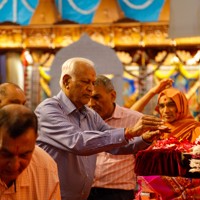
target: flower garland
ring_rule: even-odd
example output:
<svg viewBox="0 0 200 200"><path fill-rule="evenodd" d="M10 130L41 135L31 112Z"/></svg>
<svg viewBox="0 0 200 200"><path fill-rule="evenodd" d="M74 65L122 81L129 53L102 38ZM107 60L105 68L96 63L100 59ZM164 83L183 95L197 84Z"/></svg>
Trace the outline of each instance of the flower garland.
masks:
<svg viewBox="0 0 200 200"><path fill-rule="evenodd" d="M163 70L156 70L154 74L154 75L160 79L163 79L168 78L172 76L176 70L177 69L174 68L170 69L167 73L162 71Z"/></svg>
<svg viewBox="0 0 200 200"><path fill-rule="evenodd" d="M197 79L199 76L199 69L195 72L192 73L188 71L185 69L183 64L179 62L173 64L174 67L167 72L168 73L161 71L163 70L156 70L155 72L155 76L159 78L160 79L168 78L174 74L176 72L178 72L186 78L189 79Z"/></svg>
<svg viewBox="0 0 200 200"><path fill-rule="evenodd" d="M40 76L40 84L42 88L48 97L51 97L51 90L48 84L51 78L51 76L47 74L43 67L41 66L39 66L39 70L41 78Z"/></svg>

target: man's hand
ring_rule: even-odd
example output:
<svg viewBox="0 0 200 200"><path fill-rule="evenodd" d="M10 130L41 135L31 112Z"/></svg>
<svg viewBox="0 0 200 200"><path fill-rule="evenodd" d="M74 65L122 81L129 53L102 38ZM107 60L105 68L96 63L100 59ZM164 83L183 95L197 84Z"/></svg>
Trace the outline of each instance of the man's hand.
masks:
<svg viewBox="0 0 200 200"><path fill-rule="evenodd" d="M155 140L159 139L162 133L161 131L157 130L155 131L148 131L142 134L142 138L145 142L150 143L151 143Z"/></svg>
<svg viewBox="0 0 200 200"><path fill-rule="evenodd" d="M149 115L145 115L141 117L135 125L134 127L130 127L125 129L125 137L126 139L130 139L134 137L139 136L146 132L150 132L148 133L155 135L160 134L165 131L169 132L168 127L167 127L163 125L165 123L160 118L153 116ZM154 132L151 133L151 131L152 131Z"/></svg>

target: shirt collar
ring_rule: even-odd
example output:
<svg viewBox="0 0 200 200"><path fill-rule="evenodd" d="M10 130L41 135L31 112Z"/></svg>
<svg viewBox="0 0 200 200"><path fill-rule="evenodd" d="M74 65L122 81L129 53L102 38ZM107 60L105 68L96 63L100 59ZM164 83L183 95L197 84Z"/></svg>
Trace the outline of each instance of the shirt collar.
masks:
<svg viewBox="0 0 200 200"><path fill-rule="evenodd" d="M111 119L118 119L122 118L123 112L119 110L121 109L118 109L121 107L119 105L115 103L115 108L113 113L112 116L105 120L106 121L110 120Z"/></svg>
<svg viewBox="0 0 200 200"><path fill-rule="evenodd" d="M29 182L30 178L28 174L28 166L18 177L16 181L14 182L13 183L8 189L7 185L1 180L0 181L0 194L3 193L10 194L14 193L18 191L18 187L19 187L23 186L21 187L29 186Z"/></svg>
<svg viewBox="0 0 200 200"><path fill-rule="evenodd" d="M61 100L59 101L62 107L62 108L67 115L75 111L75 112L79 112L85 116L87 113L87 107L85 106L83 106L83 108L79 110L78 110L68 97L67 97L63 91L61 90L57 95L56 97Z"/></svg>

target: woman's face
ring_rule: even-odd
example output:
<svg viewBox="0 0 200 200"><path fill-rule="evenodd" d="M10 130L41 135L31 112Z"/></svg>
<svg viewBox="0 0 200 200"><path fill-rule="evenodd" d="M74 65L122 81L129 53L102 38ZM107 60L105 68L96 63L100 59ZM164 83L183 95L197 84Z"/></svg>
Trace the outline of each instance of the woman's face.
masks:
<svg viewBox="0 0 200 200"><path fill-rule="evenodd" d="M177 108L175 102L170 98L165 95L164 95L160 97L158 104L159 111L162 119L166 122L170 123L176 121L177 119Z"/></svg>

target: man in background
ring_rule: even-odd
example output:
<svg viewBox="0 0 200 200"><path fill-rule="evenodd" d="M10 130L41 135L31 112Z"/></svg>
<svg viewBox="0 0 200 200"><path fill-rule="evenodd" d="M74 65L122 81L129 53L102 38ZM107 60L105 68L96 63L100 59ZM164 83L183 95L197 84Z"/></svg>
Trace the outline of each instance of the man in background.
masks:
<svg viewBox="0 0 200 200"><path fill-rule="evenodd" d="M130 200L134 199L134 191L136 188L136 176L134 172L134 165L135 159L134 154L128 155L113 155L103 152L98 154L97 158L95 174L93 186L90 193L88 200ZM96 111L104 120L107 123L111 126L116 128L133 126L140 119L143 114L126 108L122 107L115 103L116 97L116 92L112 83L110 79L103 75L99 75L96 80L94 84L94 89L90 100L88 105ZM133 140L139 140L141 145L144 148L148 147L151 143L153 139L148 134L144 133L141 137L134 138Z"/></svg>
<svg viewBox="0 0 200 200"><path fill-rule="evenodd" d="M22 89L17 85L13 83L4 83L0 84L0 108L4 106L5 105L13 103L14 104L19 104L24 105L26 102L26 97Z"/></svg>

